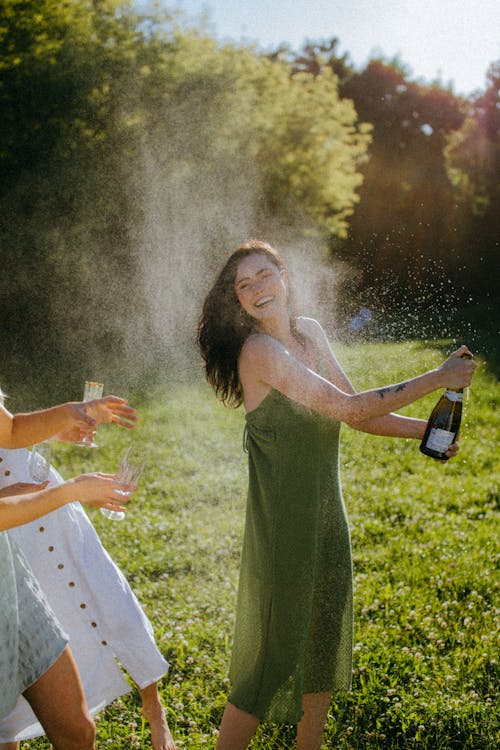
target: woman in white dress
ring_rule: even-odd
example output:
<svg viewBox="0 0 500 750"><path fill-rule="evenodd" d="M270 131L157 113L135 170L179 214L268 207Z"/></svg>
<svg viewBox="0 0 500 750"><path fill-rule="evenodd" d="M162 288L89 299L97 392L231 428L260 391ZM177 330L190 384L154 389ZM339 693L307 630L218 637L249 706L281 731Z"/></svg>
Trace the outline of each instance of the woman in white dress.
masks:
<svg viewBox="0 0 500 750"><path fill-rule="evenodd" d="M90 713L95 714L119 696L129 692L130 688L117 661L124 667L135 683L141 695L143 714L150 724L154 750L174 750L174 745L159 696L157 683L167 671L168 665L156 646L152 628L125 578L102 545L94 528L79 502L73 502L35 521L16 528L11 534L31 565L52 609L63 628L69 635L71 649L79 670ZM0 721L0 750L17 750L19 741L42 735L44 731L26 700L21 696L13 711ZM14 485L23 488L31 481L28 464L29 453L26 449L0 451L0 488ZM51 467L48 487L56 487L63 482L61 476Z"/></svg>
<svg viewBox="0 0 500 750"><path fill-rule="evenodd" d="M47 735L56 750L94 750L95 727L87 707L77 668L67 643L68 639L47 603L32 571L8 530L53 511L74 499L111 509L122 508L122 499L118 493L120 486L112 475L92 474L80 476L51 488L43 487L29 493L22 486L14 496L5 491L0 492L0 645L0 717L7 715L14 705L19 694L23 693L43 725ZM33 414L11 415L0 404L0 447L16 447L40 441L60 431L94 425L99 421L121 421L123 400L108 397L105 404L86 407L80 404L66 404ZM94 417L89 416L87 409L93 409ZM127 414L133 418L133 409Z"/></svg>

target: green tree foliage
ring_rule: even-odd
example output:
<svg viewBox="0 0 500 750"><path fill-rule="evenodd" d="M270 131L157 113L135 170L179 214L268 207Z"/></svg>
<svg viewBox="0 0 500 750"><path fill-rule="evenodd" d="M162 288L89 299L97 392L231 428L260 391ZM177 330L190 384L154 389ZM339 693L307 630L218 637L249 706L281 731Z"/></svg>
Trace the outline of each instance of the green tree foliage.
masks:
<svg viewBox="0 0 500 750"><path fill-rule="evenodd" d="M351 102L340 100L336 77L328 70L320 79L308 74L290 78L287 65L280 61L272 61L247 49L230 46L217 48L212 39L182 36L176 39L169 79L164 82L164 90L170 92L164 103L161 131L169 137L184 142L184 159L198 167L201 161L219 165L229 163L237 158L239 171L245 161L245 169L257 172L260 181L259 216L278 216L287 222L298 210L313 223L321 225L339 236L345 234L347 227L346 217L351 213L357 199L356 191L362 181L357 169L365 154L370 139L368 126L357 126L357 115ZM174 112L173 129L168 125ZM179 133L179 118L184 119ZM148 112L158 112L153 107Z"/></svg>
<svg viewBox="0 0 500 750"><path fill-rule="evenodd" d="M490 66L487 77L487 87L485 92L474 97L467 105L467 115L461 128L453 132L448 139L446 151L447 162L456 197L471 213L481 216L498 207L500 186L500 61Z"/></svg>
<svg viewBox="0 0 500 750"><path fill-rule="evenodd" d="M403 73L392 65L374 59L361 74L345 83L345 96L352 96L362 116L374 124L374 138L369 161L366 167L360 205L351 225L351 244L354 254L361 257L367 271L381 280L389 274L395 284L391 287L390 296L398 302L399 290L405 295L410 291L414 297L421 282L428 276L451 280L455 287L458 282L456 265L448 260L453 244L457 218L444 158L444 149L447 134L460 127L463 117L458 99L450 92L434 86L430 87L408 82Z"/></svg>
<svg viewBox="0 0 500 750"><path fill-rule="evenodd" d="M463 303L472 293L476 299L495 294L494 256L498 248L499 186L498 65L490 67L487 91L471 101L461 99L438 84L426 85L410 80L410 71L398 60L372 59L361 73L354 69L346 55L339 55L337 39L318 42L307 42L297 55L286 49L280 51L288 60L292 76L308 72L319 77L328 68L338 76L340 96L353 100L360 119L373 125L373 138L368 157L361 169L364 179L359 192L360 200L350 221L348 239L342 243L333 237L331 244L333 254L348 261L361 272L350 288L352 303L356 305L356 290L361 290L365 303L373 293L375 303L413 314L420 308L427 313L434 308L439 320L444 309Z"/></svg>
<svg viewBox="0 0 500 750"><path fill-rule="evenodd" d="M29 3L1 2L2 65L1 108L9 125L4 131L0 152L3 177L0 215L2 219L3 273L0 287L5 325L3 334L11 360L22 365L29 360L35 370L43 371L50 362L56 375L61 363L80 377L80 367L92 365L92 353L97 346L111 355L117 338L105 322L115 302L106 290L110 285L104 281L119 265L128 263L122 220L128 204L123 165L126 160L112 158L130 123L124 122L118 106L118 91L125 90L141 39L131 18L121 13L117 2L58 2L48 0Z"/></svg>
<svg viewBox="0 0 500 750"><path fill-rule="evenodd" d="M180 341L191 341L205 279L235 243L253 235L281 242L283 237L314 237L318 245L329 234L331 251L359 270L357 286L348 290L353 306L360 283L366 300L368 287L390 307L428 307L429 295L458 299L492 290L498 237L499 195L498 65L491 68L486 91L471 101L460 100L449 90L412 82L402 62L373 60L359 73L338 50L338 41L307 42L298 54L285 47L268 56L248 46L222 45L202 34L180 32L168 12L139 16L125 0L0 0L0 106L3 118L0 140L0 235L3 273L0 277L4 348L14 369L29 361L36 371L46 370L49 360L59 378L63 372L72 394L84 375L122 371L138 376L177 356Z"/></svg>
<svg viewBox="0 0 500 750"><path fill-rule="evenodd" d="M364 157L369 140L369 126L356 126L357 117L352 102L343 100L339 97L336 77L329 71L318 77L305 72L299 76L290 77L286 66L280 62L271 62L263 58L247 57L243 62L237 106L244 104L248 118L247 126L253 139L249 155L255 159L263 178L264 210L266 214L290 214L299 211L337 236L346 236L347 218L352 212L357 199L356 191L362 181L357 167Z"/></svg>
<svg viewBox="0 0 500 750"><path fill-rule="evenodd" d="M449 135L445 152L447 167L454 190L454 197L460 208L463 224L461 258L472 288L476 294L483 295L488 291L493 298L498 294L496 281L498 269L500 234L500 61L491 65L487 77L487 87L485 92L474 97L466 106L467 115L461 128Z"/></svg>
<svg viewBox="0 0 500 750"><path fill-rule="evenodd" d="M227 253L228 247L249 235L267 236L270 226L294 226L297 232L319 228L340 237L345 235L361 180L358 169L369 143L368 126L359 126L352 102L340 99L336 76L328 70L320 77L304 73L290 78L287 62L270 59L251 49L218 45L207 37L178 32L167 16L138 17L127 3L110 1L0 0L0 103L7 125L0 138L0 212L4 258L0 292L6 325L2 336L14 363L29 360L39 372L52 360L54 374L64 377L72 393L84 374L117 371L126 356L128 372L154 366L178 344L163 344L181 334L192 339L196 305L212 261Z"/></svg>

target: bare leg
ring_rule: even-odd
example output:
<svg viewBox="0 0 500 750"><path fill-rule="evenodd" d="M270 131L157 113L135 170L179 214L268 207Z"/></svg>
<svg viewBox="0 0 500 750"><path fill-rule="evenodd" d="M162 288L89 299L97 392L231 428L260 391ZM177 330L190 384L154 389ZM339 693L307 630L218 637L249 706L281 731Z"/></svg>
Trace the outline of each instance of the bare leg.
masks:
<svg viewBox="0 0 500 750"><path fill-rule="evenodd" d="M161 703L156 681L142 689L138 688L142 701L142 713L144 717L149 723L151 732L153 750L175 750L175 744L169 729L164 708Z"/></svg>
<svg viewBox="0 0 500 750"><path fill-rule="evenodd" d="M67 645L58 660L31 686L23 693L42 725L55 750L94 750L95 726L88 710L78 671L70 649Z"/></svg>
<svg viewBox="0 0 500 750"><path fill-rule="evenodd" d="M303 695L303 707L304 713L297 727L297 750L320 750L329 707L332 695L331 693L311 693Z"/></svg>
<svg viewBox="0 0 500 750"><path fill-rule="evenodd" d="M248 746L259 725L259 719L252 715L235 707L232 703L227 703L220 726L216 750L245 750Z"/></svg>

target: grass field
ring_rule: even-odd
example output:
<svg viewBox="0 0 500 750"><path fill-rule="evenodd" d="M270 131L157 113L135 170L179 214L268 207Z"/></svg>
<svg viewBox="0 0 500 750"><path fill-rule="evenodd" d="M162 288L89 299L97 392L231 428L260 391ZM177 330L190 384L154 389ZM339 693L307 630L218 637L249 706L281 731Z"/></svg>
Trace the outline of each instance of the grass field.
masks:
<svg viewBox="0 0 500 750"><path fill-rule="evenodd" d="M331 709L324 745L328 750L414 748L429 750L492 750L500 745L498 705L498 677L500 606L498 595L498 474L498 382L484 365L479 368L465 406L460 456L444 465L421 455L415 442L378 438L342 428L342 479L351 528L355 576L355 665L352 694L337 696ZM160 389L139 405L143 419L134 440L151 447L151 460L125 523L112 523L92 509L90 514L109 551L124 570L154 626L158 643L172 666L162 688L170 724L180 749L214 748L217 726L228 694L227 668L230 654L246 488L246 457L242 450L243 412L223 408L203 383ZM441 362L443 343L432 347L410 342L335 347L341 362L358 389L395 382ZM142 729L138 694L134 692L110 706L98 719L98 748L150 748L148 728ZM100 427L101 448L96 453L65 445L57 448L56 461L64 477L90 469L114 470L131 437L125 430ZM262 750L293 748L293 728L266 726L260 729L251 748ZM434 393L403 412L426 418L438 395ZM25 748L48 748L45 739L24 744Z"/></svg>

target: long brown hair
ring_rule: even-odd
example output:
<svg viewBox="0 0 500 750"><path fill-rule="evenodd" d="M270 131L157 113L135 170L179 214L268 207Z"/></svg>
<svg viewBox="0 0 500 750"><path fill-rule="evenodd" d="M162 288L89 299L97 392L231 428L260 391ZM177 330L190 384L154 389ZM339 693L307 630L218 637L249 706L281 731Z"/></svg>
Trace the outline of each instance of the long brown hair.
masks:
<svg viewBox="0 0 500 750"><path fill-rule="evenodd" d="M242 259L253 254L260 254L268 258L281 272L287 270L278 252L267 243L257 240L253 240L239 246L230 256L205 299L198 327L197 341L205 366L206 378L225 405L237 407L241 405L243 396L238 370L238 358L244 342L248 336L255 332L255 320L243 310L238 300L235 289L235 280L238 266ZM289 289L288 300L291 328L295 335L301 338L297 331L296 322L297 317L293 292Z"/></svg>

